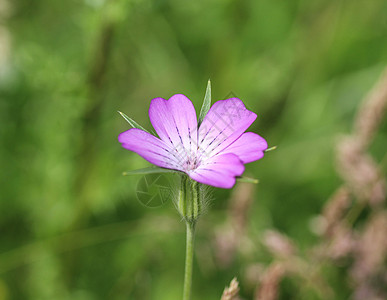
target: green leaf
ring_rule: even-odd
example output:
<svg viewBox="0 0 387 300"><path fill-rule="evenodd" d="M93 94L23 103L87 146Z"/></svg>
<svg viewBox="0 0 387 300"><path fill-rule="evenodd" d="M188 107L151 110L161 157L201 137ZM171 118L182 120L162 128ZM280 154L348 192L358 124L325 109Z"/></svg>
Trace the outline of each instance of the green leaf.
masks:
<svg viewBox="0 0 387 300"><path fill-rule="evenodd" d="M259 183L259 180L257 179L246 177L237 177L237 181L240 182L250 183L257 184Z"/></svg>
<svg viewBox="0 0 387 300"><path fill-rule="evenodd" d="M204 99L199 116L198 124L198 128L199 127L203 120L205 116L208 112L210 108L211 104L211 82L209 78L208 82Z"/></svg>
<svg viewBox="0 0 387 300"><path fill-rule="evenodd" d="M277 146L274 146L269 148L263 151L266 152L264 153L277 149Z"/></svg>
<svg viewBox="0 0 387 300"><path fill-rule="evenodd" d="M125 114L123 112L119 111L118 112L133 128L137 128L140 129L149 133L149 132L136 122Z"/></svg>
<svg viewBox="0 0 387 300"><path fill-rule="evenodd" d="M135 175L142 175L160 173L179 173L180 171L169 169L157 167L146 167L148 168L144 168L130 171L124 172L123 173L124 176Z"/></svg>

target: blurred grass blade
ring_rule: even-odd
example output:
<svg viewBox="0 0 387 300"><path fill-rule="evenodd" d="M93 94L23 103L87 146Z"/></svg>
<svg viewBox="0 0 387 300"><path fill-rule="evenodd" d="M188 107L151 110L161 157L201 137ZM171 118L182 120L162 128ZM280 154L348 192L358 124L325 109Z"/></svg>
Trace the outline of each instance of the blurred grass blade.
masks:
<svg viewBox="0 0 387 300"><path fill-rule="evenodd" d="M149 132L136 122L125 114L123 112L119 111L118 112L133 128L137 128L140 129L149 133Z"/></svg>
<svg viewBox="0 0 387 300"><path fill-rule="evenodd" d="M211 104L211 82L209 78L208 82L204 99L201 109L199 117L198 126L201 124L205 116L208 112L210 108Z"/></svg>
<svg viewBox="0 0 387 300"><path fill-rule="evenodd" d="M237 181L240 182L250 183L257 184L259 183L259 180L257 179L246 177L237 177Z"/></svg>
<svg viewBox="0 0 387 300"><path fill-rule="evenodd" d="M177 173L180 171L175 170L157 167L146 167L148 168L144 168L130 171L124 172L123 173L124 176L135 175L143 175L161 173Z"/></svg>
<svg viewBox="0 0 387 300"><path fill-rule="evenodd" d="M263 151L266 152L264 153L277 149L277 146L274 146L269 148Z"/></svg>

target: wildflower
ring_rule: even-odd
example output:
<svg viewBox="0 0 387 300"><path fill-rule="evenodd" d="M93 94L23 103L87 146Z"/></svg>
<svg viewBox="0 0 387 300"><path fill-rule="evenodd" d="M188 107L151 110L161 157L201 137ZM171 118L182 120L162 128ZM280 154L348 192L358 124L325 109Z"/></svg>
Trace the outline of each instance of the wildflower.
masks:
<svg viewBox="0 0 387 300"><path fill-rule="evenodd" d="M241 176L245 169L244 164L260 159L264 156L264 152L267 148L267 142L260 136L252 132L245 132L257 117L255 113L247 110L242 101L237 98L217 101L209 110L202 122L198 124L195 108L190 100L182 94L177 94L166 100L162 98L156 98L151 101L149 112L150 120L159 138L139 128L132 128L120 134L118 138L123 147L136 153L151 163L159 167L176 170L186 173L191 179L204 184L222 188L231 188L235 183L236 177Z"/></svg>

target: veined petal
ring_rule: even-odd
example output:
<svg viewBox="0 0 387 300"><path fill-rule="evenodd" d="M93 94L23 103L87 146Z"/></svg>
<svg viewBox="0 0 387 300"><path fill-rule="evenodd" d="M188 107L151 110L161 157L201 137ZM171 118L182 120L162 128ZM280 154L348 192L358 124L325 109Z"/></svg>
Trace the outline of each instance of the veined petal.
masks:
<svg viewBox="0 0 387 300"><path fill-rule="evenodd" d="M228 153L214 156L208 159L204 162L196 169L188 173L188 174L192 179L204 184L222 188L230 188L234 186L236 179L235 177L243 174L245 168L243 164L236 154Z"/></svg>
<svg viewBox="0 0 387 300"><path fill-rule="evenodd" d="M181 170L181 167L179 161L179 157L175 149L171 148L168 144L156 137L140 129L132 128L120 134L118 137L119 142L122 143L122 146L127 149L137 153L146 160L155 165L161 167L172 169Z"/></svg>
<svg viewBox="0 0 387 300"><path fill-rule="evenodd" d="M264 152L268 147L266 140L257 134L249 132L244 133L235 141L228 147L221 151L221 154L232 153L236 155L240 158L243 163L249 163L260 159L264 156Z"/></svg>
<svg viewBox="0 0 387 300"><path fill-rule="evenodd" d="M231 99L217 101L210 109L199 129L198 139L201 155L207 157L211 157L219 153L224 149L231 144L253 123L256 118L256 114L248 110L240 99L236 98L229 98Z"/></svg>
<svg viewBox="0 0 387 300"><path fill-rule="evenodd" d="M161 98L156 98L151 101L149 112L150 120L159 137L167 144L178 151L181 156L182 163L189 156L196 154L197 148L197 119L195 110L193 104L186 96L179 94L173 96L168 100Z"/></svg>

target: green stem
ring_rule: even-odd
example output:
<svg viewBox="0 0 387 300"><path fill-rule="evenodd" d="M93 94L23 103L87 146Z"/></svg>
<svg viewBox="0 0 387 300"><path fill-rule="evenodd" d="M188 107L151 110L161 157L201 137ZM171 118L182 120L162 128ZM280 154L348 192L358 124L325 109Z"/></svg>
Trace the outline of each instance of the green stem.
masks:
<svg viewBox="0 0 387 300"><path fill-rule="evenodd" d="M194 245L195 225L196 221L188 222L187 220L186 225L186 253L185 268L184 283L183 300L190 300L191 298L192 275L193 267L193 259Z"/></svg>

